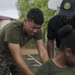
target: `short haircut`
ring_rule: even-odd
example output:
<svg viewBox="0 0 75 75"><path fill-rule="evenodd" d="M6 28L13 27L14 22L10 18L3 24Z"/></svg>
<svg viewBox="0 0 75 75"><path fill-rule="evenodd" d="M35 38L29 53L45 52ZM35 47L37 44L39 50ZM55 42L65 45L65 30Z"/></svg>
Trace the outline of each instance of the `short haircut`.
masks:
<svg viewBox="0 0 75 75"><path fill-rule="evenodd" d="M44 16L42 11L38 8L34 8L30 9L27 15L28 20L33 20L35 24L37 24L42 25L44 21Z"/></svg>
<svg viewBox="0 0 75 75"><path fill-rule="evenodd" d="M60 46L60 50L62 51L66 48L70 48L72 51L74 55L75 53L75 29L72 29L74 28L70 25L65 25L65 26L58 30L58 35L61 39Z"/></svg>

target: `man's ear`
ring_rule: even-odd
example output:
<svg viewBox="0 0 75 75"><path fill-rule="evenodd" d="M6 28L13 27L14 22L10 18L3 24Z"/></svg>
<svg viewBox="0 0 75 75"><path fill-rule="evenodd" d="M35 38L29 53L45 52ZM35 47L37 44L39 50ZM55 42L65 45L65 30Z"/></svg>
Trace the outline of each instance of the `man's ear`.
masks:
<svg viewBox="0 0 75 75"><path fill-rule="evenodd" d="M73 51L69 48L66 48L65 51L66 56L71 56L72 52Z"/></svg>

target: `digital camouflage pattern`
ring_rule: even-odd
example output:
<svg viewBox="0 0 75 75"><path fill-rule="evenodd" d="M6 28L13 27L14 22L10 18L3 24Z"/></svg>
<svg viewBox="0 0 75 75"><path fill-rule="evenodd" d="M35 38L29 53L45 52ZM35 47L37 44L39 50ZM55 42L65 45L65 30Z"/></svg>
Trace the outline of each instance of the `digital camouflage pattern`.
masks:
<svg viewBox="0 0 75 75"><path fill-rule="evenodd" d="M22 71L18 68L14 62L13 57L12 59L9 55L8 59L1 51L0 49L0 75L10 75L10 70L12 74L13 75L24 75Z"/></svg>

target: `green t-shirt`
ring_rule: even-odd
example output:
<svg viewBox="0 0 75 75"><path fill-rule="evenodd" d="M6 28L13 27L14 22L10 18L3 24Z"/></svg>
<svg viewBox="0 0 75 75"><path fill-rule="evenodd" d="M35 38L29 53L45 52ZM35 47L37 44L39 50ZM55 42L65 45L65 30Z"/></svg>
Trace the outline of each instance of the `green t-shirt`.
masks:
<svg viewBox="0 0 75 75"><path fill-rule="evenodd" d="M41 66L40 66L38 70L35 74L36 75L75 75L75 67L60 68L58 67L51 61L53 60L48 60L48 61Z"/></svg>
<svg viewBox="0 0 75 75"><path fill-rule="evenodd" d="M14 21L16 22L12 22L8 24L2 29L0 31L0 50L7 53L8 51L9 53L9 49L7 45L9 44L7 43L11 43L18 44L22 47L32 38L34 38L36 40L42 39L42 31L40 30L35 36L31 36L23 32L23 24L24 23L20 22Z"/></svg>

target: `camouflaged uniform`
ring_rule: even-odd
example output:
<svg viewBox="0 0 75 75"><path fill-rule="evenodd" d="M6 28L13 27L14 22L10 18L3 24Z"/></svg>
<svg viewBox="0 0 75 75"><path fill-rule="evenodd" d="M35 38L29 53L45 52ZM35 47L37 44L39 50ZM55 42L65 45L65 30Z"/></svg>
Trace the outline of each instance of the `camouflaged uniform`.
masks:
<svg viewBox="0 0 75 75"><path fill-rule="evenodd" d="M32 37L33 36L28 35L25 33L24 33L22 29L23 29L23 23L19 22L14 22L7 24L2 30L1 28L0 35L0 75L9 75L10 74L10 70L12 74L15 75L23 75L21 71L22 70L19 70L15 63L13 58L8 47L8 43L11 43L18 44L22 47L32 38L34 38L36 40L42 39L42 31L40 30L36 35Z"/></svg>

